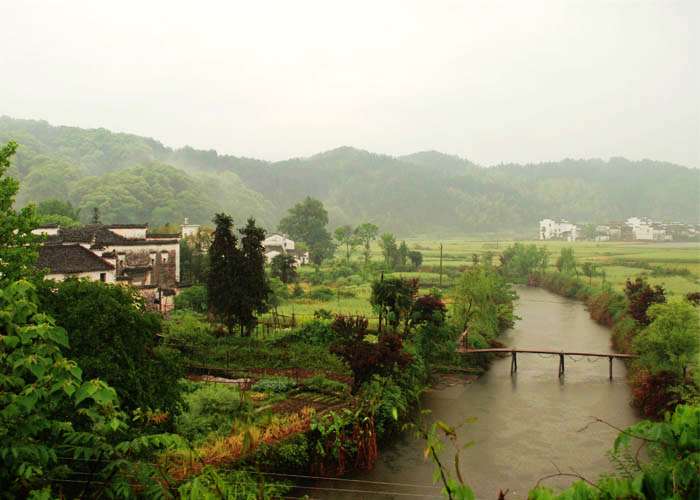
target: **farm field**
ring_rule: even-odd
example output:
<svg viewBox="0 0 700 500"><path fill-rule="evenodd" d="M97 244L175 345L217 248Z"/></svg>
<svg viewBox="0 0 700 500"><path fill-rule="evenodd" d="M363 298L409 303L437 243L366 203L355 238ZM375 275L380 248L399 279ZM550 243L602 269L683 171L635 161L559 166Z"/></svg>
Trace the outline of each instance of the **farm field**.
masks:
<svg viewBox="0 0 700 500"><path fill-rule="evenodd" d="M650 283L663 285L672 296L700 290L700 243L678 242L674 243L610 242L590 242L538 241L521 241L521 243L547 247L550 252L550 266L553 268L560 250L565 247L573 247L578 265L588 262L596 264L606 274L605 279L618 289L623 289L626 279L646 275ZM488 241L443 240L443 269L464 267L471 264L473 254L482 255L487 252L499 253L514 241ZM410 248L419 250L424 254L423 268L429 267L430 271L439 269L440 241L419 240L406 240ZM601 282L602 278L596 277L591 281L595 284Z"/></svg>
<svg viewBox="0 0 700 500"><path fill-rule="evenodd" d="M537 241L520 241L525 244L544 245L550 252L550 266L552 270L562 248L573 247L579 268L586 262L597 264L600 275L583 279L595 285L601 284L603 278L617 289L622 290L627 279L643 276L652 284L664 286L669 297L685 295L690 292L700 291L700 243L587 242ZM488 252L492 252L495 258L515 241L480 241L453 239L438 240L420 239L405 239L410 250L420 250L423 255L423 263L419 271L386 273L385 277L416 278L420 280L422 293L440 284L440 244L443 244L443 266L442 285L449 306L449 289L454 283L461 270L471 265L474 253L481 257ZM306 293L303 298L285 300L278 308L278 313L288 316L294 315L296 320L302 322L312 319L315 312L322 309L335 313L354 315L360 314L371 318L374 314L369 303L371 276L357 276L346 279L341 278L323 285L331 290L333 298L328 300L311 299ZM382 260L381 248L375 243L371 248L373 261L378 262ZM315 273L312 267L306 266L299 271L303 281L307 280ZM356 250L351 259L359 263L363 257ZM335 257L342 261L344 254L340 249Z"/></svg>

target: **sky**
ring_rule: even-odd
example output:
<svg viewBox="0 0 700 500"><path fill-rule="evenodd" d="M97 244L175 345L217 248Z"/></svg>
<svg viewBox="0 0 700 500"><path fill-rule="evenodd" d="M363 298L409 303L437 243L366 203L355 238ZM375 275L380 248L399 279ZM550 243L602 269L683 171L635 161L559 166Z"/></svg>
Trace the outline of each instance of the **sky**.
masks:
<svg viewBox="0 0 700 500"><path fill-rule="evenodd" d="M332 1L104 1L0 0L0 115L47 120L53 124L107 129L150 136L172 147L186 146L270 160L310 155L344 145L395 155L430 149L458 155L484 165L512 162L526 163L574 158L651 158L700 168L700 1L617 1L517 0L509 1Z"/></svg>

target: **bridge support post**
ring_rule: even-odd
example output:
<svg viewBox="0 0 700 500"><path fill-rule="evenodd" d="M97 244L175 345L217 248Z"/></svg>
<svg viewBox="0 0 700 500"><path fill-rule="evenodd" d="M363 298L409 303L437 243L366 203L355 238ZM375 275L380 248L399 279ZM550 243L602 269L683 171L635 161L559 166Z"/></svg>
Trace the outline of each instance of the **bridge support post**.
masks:
<svg viewBox="0 0 700 500"><path fill-rule="evenodd" d="M561 377L564 375L565 367L565 363L564 359L565 357L564 353L560 353L559 373L559 377Z"/></svg>
<svg viewBox="0 0 700 500"><path fill-rule="evenodd" d="M511 356L512 357L511 362L511 374L517 372L517 355L516 351L512 351Z"/></svg>
<svg viewBox="0 0 700 500"><path fill-rule="evenodd" d="M609 358L609 380L612 380L613 378L613 358L611 355Z"/></svg>

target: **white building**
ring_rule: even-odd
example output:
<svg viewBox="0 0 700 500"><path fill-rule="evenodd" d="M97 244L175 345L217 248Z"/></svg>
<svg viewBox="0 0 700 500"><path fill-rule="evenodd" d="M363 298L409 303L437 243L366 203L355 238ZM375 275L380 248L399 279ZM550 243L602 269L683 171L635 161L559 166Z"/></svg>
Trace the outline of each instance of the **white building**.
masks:
<svg viewBox="0 0 700 500"><path fill-rule="evenodd" d="M671 233L667 231L665 226L662 224L654 222L647 218L632 217L627 219L626 224L627 226L631 227L633 235L635 240L648 241L669 241L673 239Z"/></svg>
<svg viewBox="0 0 700 500"><path fill-rule="evenodd" d="M199 224L190 224L188 218L185 218L183 223L181 226L181 236L184 240L184 238L197 236L199 234L200 226Z"/></svg>
<svg viewBox="0 0 700 500"><path fill-rule="evenodd" d="M277 233L273 233L262 242L265 249L265 256L268 263L272 261L273 258L279 255L285 255L289 254L295 256L296 265L308 264L309 260L309 253L307 252L296 250L294 241L287 237L287 235Z"/></svg>
<svg viewBox="0 0 700 500"><path fill-rule="evenodd" d="M579 229L577 225L562 219L563 220L556 221L552 219L542 219L539 224L539 240L556 240L575 241L578 237Z"/></svg>
<svg viewBox="0 0 700 500"><path fill-rule="evenodd" d="M147 235L147 224L117 224L111 225L93 224L75 228L40 227L32 232L46 235L46 241L39 249L37 267L46 271L49 279L61 281L69 277L89 278L96 281L125 283L138 288L141 294L150 302L163 304L179 287L180 275L180 254L179 235Z"/></svg>

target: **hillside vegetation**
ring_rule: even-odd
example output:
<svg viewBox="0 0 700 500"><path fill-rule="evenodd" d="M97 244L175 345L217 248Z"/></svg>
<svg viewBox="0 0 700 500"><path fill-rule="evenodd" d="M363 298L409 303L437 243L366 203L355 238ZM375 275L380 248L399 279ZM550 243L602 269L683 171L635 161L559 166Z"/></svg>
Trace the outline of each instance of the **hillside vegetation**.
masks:
<svg viewBox="0 0 700 500"><path fill-rule="evenodd" d="M0 144L12 139L21 144L13 163L13 174L21 180L20 204L58 198L72 202L86 221L97 205L105 222L148 222L154 225L181 221L185 216L196 222L209 222L215 211L227 211L237 222L252 214L264 226L272 229L288 207L308 195L322 200L328 210L332 226L369 221L401 235L456 235L468 232L509 232L518 236L533 235L539 218L557 216L580 222L618 220L634 215L696 223L700 218L697 199L700 188L700 170L649 160L632 162L623 158L560 161L533 165L500 165L484 169L464 159L432 151L394 157L343 147L306 158L272 162L236 157L190 148L172 149L153 139L101 129L50 126L47 122L0 117Z"/></svg>

